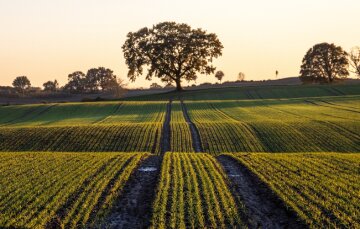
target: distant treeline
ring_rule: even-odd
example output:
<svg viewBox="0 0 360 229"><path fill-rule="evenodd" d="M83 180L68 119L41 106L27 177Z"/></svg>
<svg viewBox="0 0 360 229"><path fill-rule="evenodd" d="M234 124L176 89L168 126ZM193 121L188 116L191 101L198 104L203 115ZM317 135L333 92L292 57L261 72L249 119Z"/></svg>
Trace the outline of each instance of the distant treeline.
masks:
<svg viewBox="0 0 360 229"><path fill-rule="evenodd" d="M40 93L38 92L54 93L72 93L76 94L97 93L108 93L119 94L123 89L123 81L115 75L112 70L104 67L100 67L98 68L93 68L88 70L86 74L80 71L74 72L68 75L68 83L61 87L56 79L53 81L48 81L43 84L43 88L36 87L32 87L29 78L26 76L19 76L15 78L12 84L13 87L0 87L1 94L20 94L22 95Z"/></svg>

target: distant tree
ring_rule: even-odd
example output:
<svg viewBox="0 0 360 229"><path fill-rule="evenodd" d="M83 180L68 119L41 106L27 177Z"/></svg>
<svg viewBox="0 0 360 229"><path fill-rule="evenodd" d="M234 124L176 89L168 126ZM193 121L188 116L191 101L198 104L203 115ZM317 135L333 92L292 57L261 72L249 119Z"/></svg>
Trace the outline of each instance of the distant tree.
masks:
<svg viewBox="0 0 360 229"><path fill-rule="evenodd" d="M116 75L114 75L112 70L107 68L101 67L97 68L93 68L89 70L88 71L86 75L86 86L85 84L86 89L90 92L96 92L100 90L105 91L111 91L113 88L118 86L117 78Z"/></svg>
<svg viewBox="0 0 360 229"><path fill-rule="evenodd" d="M162 87L162 86L156 83L152 83L150 86L151 89L161 89Z"/></svg>
<svg viewBox="0 0 360 229"><path fill-rule="evenodd" d="M238 75L238 81L244 81L245 79L245 74L242 72L241 71Z"/></svg>
<svg viewBox="0 0 360 229"><path fill-rule="evenodd" d="M124 96L126 92L125 86L126 86L123 80L119 78L117 78L115 79L117 80L110 85L112 86L108 85L107 90L113 93L114 96L119 98Z"/></svg>
<svg viewBox="0 0 360 229"><path fill-rule="evenodd" d="M175 86L170 83L168 83L163 87L167 89L171 88L175 88Z"/></svg>
<svg viewBox="0 0 360 229"><path fill-rule="evenodd" d="M97 92L99 89L99 76L98 72L99 72L97 68L92 68L87 71L85 78L85 82L84 86L86 91L89 92Z"/></svg>
<svg viewBox="0 0 360 229"><path fill-rule="evenodd" d="M119 79L114 75L112 70L102 67L97 68L93 68L88 70L86 76L83 72L79 71L73 73L68 76L68 84L65 85L64 89L73 93L93 93L101 91L104 92L111 92L118 91L123 85L123 80Z"/></svg>
<svg viewBox="0 0 360 229"><path fill-rule="evenodd" d="M276 75L276 79L278 77L279 71L277 69L275 73Z"/></svg>
<svg viewBox="0 0 360 229"><path fill-rule="evenodd" d="M124 56L129 69L128 76L133 82L138 77L143 74L143 66L149 66L147 73L146 79L151 80L153 76L161 78L163 82L170 83L175 82L177 91L182 91L181 83L182 79L189 81L198 79L196 73L207 74L213 74L216 68L211 64L214 58L221 56L223 47L216 34L208 33L201 29L192 29L188 24L180 24L173 22L165 22L155 25L151 28L143 28L136 32L131 32L127 35L127 39L125 43L122 47L124 52Z"/></svg>
<svg viewBox="0 0 360 229"><path fill-rule="evenodd" d="M59 86L58 81L56 79L53 81L48 81L43 84L44 90L45 91L49 91L53 92L57 91L57 90Z"/></svg>
<svg viewBox="0 0 360 229"><path fill-rule="evenodd" d="M348 54L339 46L332 44L326 43L322 43L314 46L308 51L303 59L303 61L300 72L300 79L304 82L326 82L330 83L337 79L341 79L346 78L349 74L348 69L349 63L347 58Z"/></svg>
<svg viewBox="0 0 360 229"><path fill-rule="evenodd" d="M215 77L220 81L220 85L223 78L225 75L223 72L224 71L217 71L215 75Z"/></svg>
<svg viewBox="0 0 360 229"><path fill-rule="evenodd" d="M12 84L15 89L23 94L25 93L25 90L29 89L31 86L30 80L25 76L19 76L17 77L16 77Z"/></svg>
<svg viewBox="0 0 360 229"><path fill-rule="evenodd" d="M85 88L86 80L85 75L84 73L80 71L77 71L68 75L68 83L64 86L64 90L68 91L72 93L81 93L85 92Z"/></svg>
<svg viewBox="0 0 360 229"><path fill-rule="evenodd" d="M359 78L360 76L360 47L353 47L351 51L349 56L350 58L350 63L353 69L353 71Z"/></svg>

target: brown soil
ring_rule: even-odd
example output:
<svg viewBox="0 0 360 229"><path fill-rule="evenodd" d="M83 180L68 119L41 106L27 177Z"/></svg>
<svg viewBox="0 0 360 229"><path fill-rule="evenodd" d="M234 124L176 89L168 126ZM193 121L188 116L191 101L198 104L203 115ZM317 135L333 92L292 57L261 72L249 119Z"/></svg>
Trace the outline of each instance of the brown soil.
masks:
<svg viewBox="0 0 360 229"><path fill-rule="evenodd" d="M233 193L245 206L248 220L247 224L249 228L308 228L298 217L296 213L286 208L284 203L257 177L244 166L231 157L222 155L217 158L223 167L231 182Z"/></svg>
<svg viewBox="0 0 360 229"><path fill-rule="evenodd" d="M169 100L169 104L168 102L167 107L165 118L165 121L164 121L162 133L160 142L161 148L161 153L163 154L171 150L171 133L170 128L171 114L171 110L172 100Z"/></svg>
<svg viewBox="0 0 360 229"><path fill-rule="evenodd" d="M120 197L115 203L110 214L103 220L101 224L96 226L98 228L145 228L149 227L152 213L152 204L155 197L158 177L160 173L160 168L161 160L160 156L151 156L144 160L127 182L124 188L124 190Z"/></svg>
<svg viewBox="0 0 360 229"><path fill-rule="evenodd" d="M200 135L196 126L191 120L188 113L186 106L182 100L181 101L181 105L184 117L186 121L189 126L191 132L193 148L195 152L203 152L201 140Z"/></svg>

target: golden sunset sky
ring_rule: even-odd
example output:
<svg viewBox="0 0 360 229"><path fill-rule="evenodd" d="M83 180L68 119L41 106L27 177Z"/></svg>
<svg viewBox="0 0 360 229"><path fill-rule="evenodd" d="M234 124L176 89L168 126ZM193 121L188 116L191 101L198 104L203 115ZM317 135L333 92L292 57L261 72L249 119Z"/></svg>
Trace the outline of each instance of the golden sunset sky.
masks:
<svg viewBox="0 0 360 229"><path fill-rule="evenodd" d="M243 0L183 0L179 1L163 0L17 0L0 0L0 85L10 85L15 77L21 75L27 75L34 86L41 86L45 81L56 79L63 85L67 82L67 74L78 70L86 72L88 68L103 66L114 70L117 76L126 79L127 70L121 48L129 31L136 31L141 28L165 21L173 21L187 23L194 27L200 27L218 35L224 46L223 55L215 63L218 69L225 72L225 80L236 80L238 72L244 72L248 80L275 79L275 69L280 71L279 77L297 76L305 52L316 43L325 42L335 43L347 50L354 46L360 46L360 0L259 0L255 1ZM129 87L147 87L151 83L142 78L133 83L128 83ZM200 76L196 83L216 81L214 76Z"/></svg>

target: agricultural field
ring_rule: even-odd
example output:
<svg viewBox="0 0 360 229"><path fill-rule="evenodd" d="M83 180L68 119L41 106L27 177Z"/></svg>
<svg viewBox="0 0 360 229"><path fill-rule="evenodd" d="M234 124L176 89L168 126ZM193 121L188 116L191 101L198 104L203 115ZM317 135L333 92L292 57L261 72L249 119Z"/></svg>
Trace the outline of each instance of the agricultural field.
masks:
<svg viewBox="0 0 360 229"><path fill-rule="evenodd" d="M352 85L313 85L281 86L252 86L234 87L218 88L194 90L186 90L180 95L182 99L187 100L244 100L267 99L299 98L314 97L340 96L351 95L359 95L359 84L354 84ZM167 101L171 98L179 96L177 93L166 93L162 94L158 94L141 96L132 97L125 99L132 101Z"/></svg>
<svg viewBox="0 0 360 229"><path fill-rule="evenodd" d="M329 96L331 90L334 93L340 90L353 92L353 86L339 86L331 89L324 87L304 87L303 92L311 96L317 91L316 95L327 92L328 96L318 97L290 98L272 99L216 100L217 94L208 92L208 97L214 100L185 100L190 119L196 127L201 141L201 149L205 152L216 155L226 152L360 152L360 108L359 95L353 95ZM39 105L8 106L0 107L0 151L61 151L104 152L116 151L123 152L149 152L158 154L162 151L160 146L163 128L168 101L123 101L119 102L81 103ZM171 152L194 152L189 125L186 121L178 96L173 96L174 101L171 105L169 143ZM232 95L234 89L222 92L224 97ZM263 94L268 93L269 88L264 91L255 88L250 90L256 90ZM244 89L240 88L238 94L244 93ZM187 91L182 97L187 97ZM18 139L15 144L12 139ZM275 87L274 91L281 90Z"/></svg>
<svg viewBox="0 0 360 229"><path fill-rule="evenodd" d="M0 106L0 228L125 228L307 228L318 228L324 225L330 228L359 228L360 215L359 207L360 153L360 85L355 85L319 86L302 86L245 87L191 91L135 97L117 101Z"/></svg>
<svg viewBox="0 0 360 229"><path fill-rule="evenodd" d="M152 224L151 228L219 228L234 227L244 225L241 220L239 209L235 199L233 198L227 183L226 177L220 166L214 158L208 154L182 153L166 153L163 160L157 195L154 202Z"/></svg>
<svg viewBox="0 0 360 229"><path fill-rule="evenodd" d="M296 99L266 100L245 100L233 101L229 100L223 101L197 101L187 102L190 117L198 128L202 140L204 151L209 153L216 154L223 152L329 152L360 152L360 146L360 104L358 95L347 97L335 97Z"/></svg>
<svg viewBox="0 0 360 229"><path fill-rule="evenodd" d="M312 228L360 228L360 200L359 196L360 184L360 154L324 153L313 153L299 154L274 153L272 154L264 153L258 154L229 154L256 175L274 191L286 204L289 208L294 209L303 220Z"/></svg>
<svg viewBox="0 0 360 229"><path fill-rule="evenodd" d="M49 228L59 226L65 228L73 228L84 227L93 223L102 215L106 214L109 207L121 191L125 183L129 178L132 172L148 154L123 153L25 153L15 152L17 153L0 153L0 160L0 227L32 228L44 227Z"/></svg>
<svg viewBox="0 0 360 229"><path fill-rule="evenodd" d="M162 123L165 110L165 102L101 102L97 103L70 103L54 104L36 105L4 106L0 108L0 127L26 127L43 126L48 127L71 126L98 125L114 125L126 123Z"/></svg>
<svg viewBox="0 0 360 229"><path fill-rule="evenodd" d="M0 151L29 151L96 152L149 152L160 153L159 143L162 129L162 125L166 109L166 103L162 102L153 102L149 103L137 102L126 102L122 103L116 102L104 102L100 103L81 103L38 105L8 106L4 107L0 107ZM18 139L15 144L13 139Z"/></svg>

